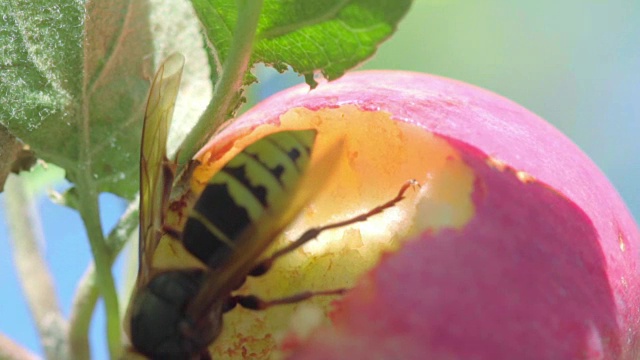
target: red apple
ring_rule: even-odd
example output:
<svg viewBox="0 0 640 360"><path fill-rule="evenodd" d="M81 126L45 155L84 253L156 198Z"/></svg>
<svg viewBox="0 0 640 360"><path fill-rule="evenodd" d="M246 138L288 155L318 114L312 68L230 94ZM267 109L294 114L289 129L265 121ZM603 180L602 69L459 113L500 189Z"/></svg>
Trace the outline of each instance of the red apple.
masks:
<svg viewBox="0 0 640 360"><path fill-rule="evenodd" d="M345 139L345 157L336 160L338 174L289 233L365 210L393 197L403 182L413 177L425 185L397 208L355 227L308 244L262 280L250 281L245 290L270 298L305 289L353 286L353 290L335 303L328 322L315 326L308 311L297 312L295 331L283 338L278 334L291 320L274 308L267 316L239 309L225 316L226 330L214 347L214 356L267 356L278 341L291 359L636 359L640 358L640 232L619 195L592 161L555 128L519 105L487 91L466 84L429 75L404 72L370 71L353 73L311 91L305 86L295 87L265 100L220 134L201 156L205 164L214 163L218 156L263 133L280 129L316 127L319 131L319 150L337 138ZM258 334L250 332L273 320L278 325ZM328 299L317 299L321 306L328 306Z"/></svg>

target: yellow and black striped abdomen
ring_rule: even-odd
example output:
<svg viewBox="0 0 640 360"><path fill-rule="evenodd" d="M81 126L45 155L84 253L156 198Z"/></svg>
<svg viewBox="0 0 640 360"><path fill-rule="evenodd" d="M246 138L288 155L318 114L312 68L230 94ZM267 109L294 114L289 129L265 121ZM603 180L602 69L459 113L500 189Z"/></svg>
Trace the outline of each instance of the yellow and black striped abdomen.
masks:
<svg viewBox="0 0 640 360"><path fill-rule="evenodd" d="M182 237L185 248L211 268L215 268L234 251L235 241L247 228L258 221L268 211L277 212L287 204L291 192L296 186L307 169L316 135L316 130L301 130L299 131L288 131L272 134L250 145L236 156L211 178L189 214Z"/></svg>

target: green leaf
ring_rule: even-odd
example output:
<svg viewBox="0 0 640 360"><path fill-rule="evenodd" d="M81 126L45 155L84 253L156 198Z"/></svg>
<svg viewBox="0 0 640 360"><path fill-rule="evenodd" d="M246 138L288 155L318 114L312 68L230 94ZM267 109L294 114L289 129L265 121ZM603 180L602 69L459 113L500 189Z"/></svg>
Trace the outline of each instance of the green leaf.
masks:
<svg viewBox="0 0 640 360"><path fill-rule="evenodd" d="M321 72L328 80L335 79L373 55L378 46L394 32L398 23L408 10L411 4L411 0L265 0L258 28L257 38L252 63L262 62L280 71L285 71L289 65L297 72L303 75L310 85L314 86L313 73ZM212 58L224 63L231 45L232 35L238 16L235 0L214 1L206 0L193 0L194 7L205 28L209 40L213 47ZM245 84L253 81L253 77L246 77Z"/></svg>
<svg viewBox="0 0 640 360"><path fill-rule="evenodd" d="M148 20L148 5L146 1L105 0L101 1L55 0L4 0L0 6L0 69L0 122L14 135L30 146L40 158L63 167L71 181L81 172L89 171L95 179L99 191L108 191L131 199L137 190L137 182L130 179L138 172L141 124L149 81L145 75L151 73L153 51Z"/></svg>

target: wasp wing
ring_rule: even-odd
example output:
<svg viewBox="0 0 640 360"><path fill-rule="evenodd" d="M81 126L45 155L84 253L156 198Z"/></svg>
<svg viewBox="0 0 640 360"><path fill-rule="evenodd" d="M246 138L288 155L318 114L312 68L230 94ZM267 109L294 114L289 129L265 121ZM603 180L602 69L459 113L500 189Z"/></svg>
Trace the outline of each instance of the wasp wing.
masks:
<svg viewBox="0 0 640 360"><path fill-rule="evenodd" d="M140 174L140 231L139 254L139 271L138 282L143 283L147 282L152 262L153 254L160 238L164 209L167 202L172 180L168 173L166 150L168 133L178 92L184 61L184 56L176 53L167 58L156 73L150 89L144 120L141 151Z"/></svg>
<svg viewBox="0 0 640 360"><path fill-rule="evenodd" d="M195 320L207 314L215 302L225 297L243 280L256 264L256 260L262 255L273 241L298 215L301 211L325 186L331 178L335 169L335 159L340 157L344 147L341 139L326 147L324 152L315 156L313 161L300 180L296 184L292 184L288 192L278 199L278 203L271 206L247 229L235 241L235 251L214 271L209 272L203 285L198 294L190 304L187 313Z"/></svg>

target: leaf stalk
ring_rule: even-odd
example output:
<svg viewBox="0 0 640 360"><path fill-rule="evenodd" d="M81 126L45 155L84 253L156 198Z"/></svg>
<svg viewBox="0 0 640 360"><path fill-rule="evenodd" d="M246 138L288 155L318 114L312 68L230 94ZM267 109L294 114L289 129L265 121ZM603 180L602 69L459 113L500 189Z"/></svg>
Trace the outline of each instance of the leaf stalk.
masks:
<svg viewBox="0 0 640 360"><path fill-rule="evenodd" d="M241 95L243 80L249 65L255 37L263 2L262 0L238 0L238 17L231 46L228 57L224 61L222 73L214 88L213 96L207 107L194 127L189 133L179 148L178 157L178 162L181 168L196 155L197 151L211 138L219 127L231 116L238 104L237 100Z"/></svg>
<svg viewBox="0 0 640 360"><path fill-rule="evenodd" d="M75 359L86 359L90 357L90 348L88 335L93 313L95 309L99 295L99 291L95 264L92 262L88 267L79 283L74 297L71 316L69 320L69 339L71 351ZM129 239L136 230L138 226L138 208L139 202L136 198L128 207L123 214L117 224L107 237L106 242L108 249L108 262L110 267Z"/></svg>

